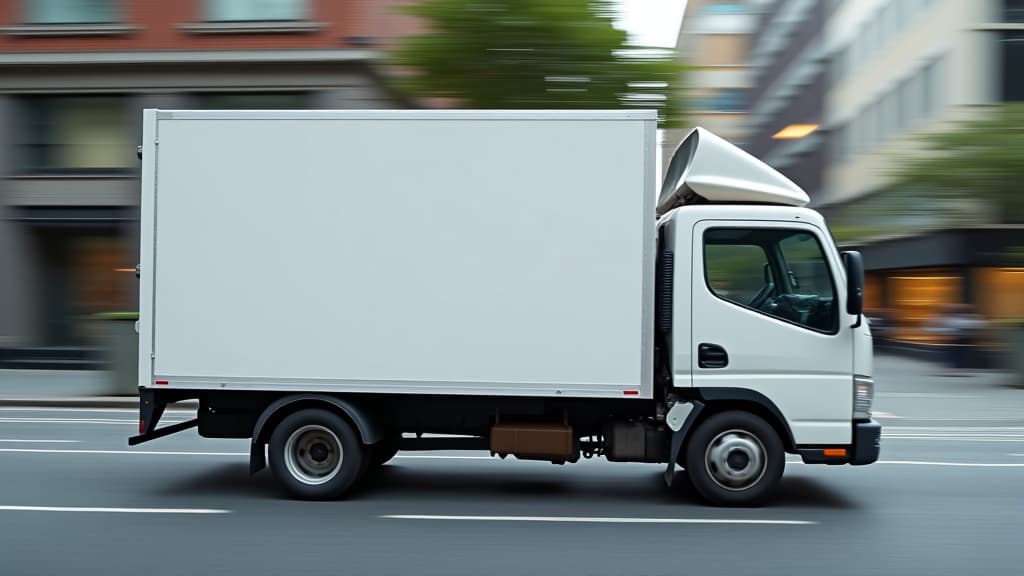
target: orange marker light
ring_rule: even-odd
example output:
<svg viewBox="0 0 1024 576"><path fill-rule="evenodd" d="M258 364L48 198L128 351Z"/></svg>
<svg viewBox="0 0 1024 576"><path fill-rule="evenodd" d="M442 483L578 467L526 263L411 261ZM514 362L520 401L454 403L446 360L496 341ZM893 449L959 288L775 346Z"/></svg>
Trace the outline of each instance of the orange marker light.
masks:
<svg viewBox="0 0 1024 576"><path fill-rule="evenodd" d="M844 448L835 448L831 449L824 449L823 453L825 457L845 457L847 454L847 450Z"/></svg>

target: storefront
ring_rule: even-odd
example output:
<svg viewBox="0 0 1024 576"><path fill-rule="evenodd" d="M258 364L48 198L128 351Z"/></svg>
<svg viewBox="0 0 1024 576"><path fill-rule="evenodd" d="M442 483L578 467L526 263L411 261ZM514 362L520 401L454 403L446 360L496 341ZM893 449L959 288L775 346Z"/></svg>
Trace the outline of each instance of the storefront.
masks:
<svg viewBox="0 0 1024 576"><path fill-rule="evenodd" d="M882 338L891 344L910 349L939 351L951 342L949 336L936 328L952 304L967 304L984 319L990 328L985 330L978 343L983 350L998 352L1002 346L999 328L1009 322L1024 319L1024 226L1001 226L940 231L920 236L896 238L845 246L863 252L866 268L865 307L870 316L880 318L885 329Z"/></svg>
<svg viewBox="0 0 1024 576"><path fill-rule="evenodd" d="M97 313L135 309L137 297L132 290L135 281L134 268L137 258L133 256L137 223L133 209L105 207L93 208L65 208L33 207L16 209L14 218L25 231L28 267L22 272L27 276L21 280L34 287L30 305L35 331L32 345L38 347L92 347L97 345L96 324L91 318Z"/></svg>

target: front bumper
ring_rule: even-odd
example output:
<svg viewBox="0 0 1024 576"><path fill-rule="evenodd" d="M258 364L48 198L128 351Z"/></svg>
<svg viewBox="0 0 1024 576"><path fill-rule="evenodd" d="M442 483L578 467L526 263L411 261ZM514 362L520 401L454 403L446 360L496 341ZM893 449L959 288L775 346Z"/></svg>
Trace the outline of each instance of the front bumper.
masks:
<svg viewBox="0 0 1024 576"><path fill-rule="evenodd" d="M872 464L878 460L880 452L881 424L871 420L869 421L859 421L853 423L853 445L839 448L806 448L797 450L805 464L828 464L832 465L847 464L856 466ZM843 452L840 456L839 451Z"/></svg>

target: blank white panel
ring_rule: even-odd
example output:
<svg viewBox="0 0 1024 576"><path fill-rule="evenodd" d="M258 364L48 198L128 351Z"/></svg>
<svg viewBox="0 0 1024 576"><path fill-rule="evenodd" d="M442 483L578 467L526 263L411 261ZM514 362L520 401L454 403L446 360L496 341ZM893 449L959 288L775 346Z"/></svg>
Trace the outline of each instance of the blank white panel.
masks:
<svg viewBox="0 0 1024 576"><path fill-rule="evenodd" d="M442 120L333 119L278 116L271 119L244 118L164 119L158 120L154 329L155 375L212 379L317 380L378 383L382 386L472 384L482 393L519 386L546 393L575 388L621 396L621 388L644 386L650 307L648 270L654 222L652 217L653 131L637 120L446 119Z"/></svg>

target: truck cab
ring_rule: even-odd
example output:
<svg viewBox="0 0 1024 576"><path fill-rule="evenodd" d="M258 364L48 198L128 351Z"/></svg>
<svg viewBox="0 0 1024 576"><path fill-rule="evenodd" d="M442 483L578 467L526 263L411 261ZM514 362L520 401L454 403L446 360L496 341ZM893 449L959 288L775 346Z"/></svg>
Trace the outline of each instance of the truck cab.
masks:
<svg viewBox="0 0 1024 576"><path fill-rule="evenodd" d="M862 319L863 267L858 253L839 253L822 215L805 206L810 201L805 191L770 167L708 131L697 128L683 141L672 158L659 200L659 248L662 300L672 302L671 312L661 311L659 340L671 389L683 398L726 399L772 413L787 452L799 454L806 463L867 464L877 460L880 426L870 420L873 395L872 340L869 324ZM741 432L732 440L745 462L768 458L762 440ZM757 472L757 467L726 465L721 478ZM743 479L733 477L732 490L742 489ZM664 262L672 263L670 278ZM730 452L728 439L722 453Z"/></svg>

